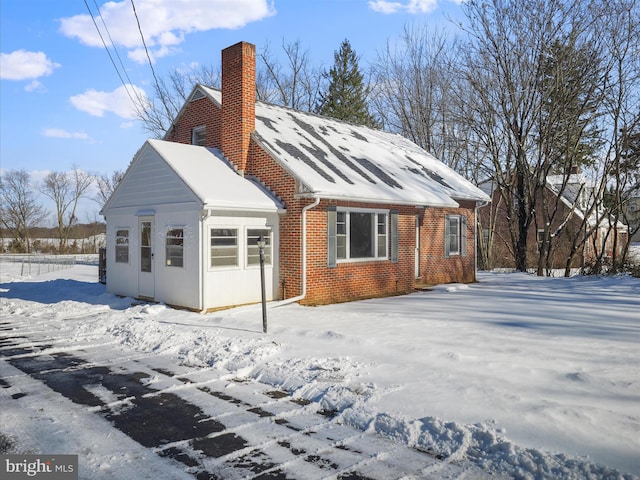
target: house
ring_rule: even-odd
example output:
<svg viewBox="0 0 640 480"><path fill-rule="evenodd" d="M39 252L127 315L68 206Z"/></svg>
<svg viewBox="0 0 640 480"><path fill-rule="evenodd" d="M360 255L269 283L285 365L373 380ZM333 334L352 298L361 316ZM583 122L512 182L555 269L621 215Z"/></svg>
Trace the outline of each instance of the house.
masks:
<svg viewBox="0 0 640 480"><path fill-rule="evenodd" d="M633 234L629 241L633 243L640 243L640 193L640 185L636 185L631 191L623 205L623 215L629 224L629 231Z"/></svg>
<svg viewBox="0 0 640 480"><path fill-rule="evenodd" d="M266 237L268 298L313 305L410 292L420 283L473 282L475 278L475 221L477 208L490 199L485 193L413 143L401 136L256 101L255 74L255 47L243 41L222 51L222 91L197 84L163 140L149 140L136 156L124 178L103 209L107 224L108 291L150 299L202 311L260 301L256 238Z"/></svg>
<svg viewBox="0 0 640 480"><path fill-rule="evenodd" d="M542 212L545 207L550 212L556 210L555 216L547 229L552 236L551 245L550 268L564 269L573 249L577 248L571 267L576 268L592 262L599 252L604 252L604 258L611 257L615 244L621 253L627 238L627 226L619 222L614 225L593 185L585 175L574 169L563 175L548 175L543 195L540 189L536 199L536 215L527 237L527 265L531 268L536 268L539 255L539 246L545 235L545 220ZM515 264L510 229L510 214L504 200L510 195L503 195L495 181L487 180L478 186L492 197L491 206L481 211L479 220L482 230L482 240L485 244L482 248L489 249L489 267L494 268L513 268ZM493 229L491 246L487 245L489 234L487 230L491 225Z"/></svg>

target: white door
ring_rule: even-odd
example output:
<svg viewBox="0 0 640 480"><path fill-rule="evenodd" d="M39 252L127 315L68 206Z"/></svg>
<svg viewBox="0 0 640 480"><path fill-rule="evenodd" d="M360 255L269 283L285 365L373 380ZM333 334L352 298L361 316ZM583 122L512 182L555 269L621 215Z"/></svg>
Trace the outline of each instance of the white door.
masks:
<svg viewBox="0 0 640 480"><path fill-rule="evenodd" d="M420 217L416 214L415 221L415 256L414 254L415 260L415 278L420 278Z"/></svg>
<svg viewBox="0 0 640 480"><path fill-rule="evenodd" d="M138 296L144 298L153 299L155 292L154 271L155 267L154 262L154 247L153 243L154 233L154 226L153 217L140 217L139 224L139 249Z"/></svg>

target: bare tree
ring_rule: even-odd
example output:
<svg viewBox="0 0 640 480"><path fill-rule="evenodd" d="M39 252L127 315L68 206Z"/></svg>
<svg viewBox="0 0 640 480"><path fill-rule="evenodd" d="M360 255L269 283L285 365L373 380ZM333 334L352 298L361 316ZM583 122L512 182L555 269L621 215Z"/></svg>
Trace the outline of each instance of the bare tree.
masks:
<svg viewBox="0 0 640 480"><path fill-rule="evenodd" d="M36 199L30 177L27 171L23 170L10 170L0 175L0 224L10 232L14 239L27 253L31 253L31 236L30 232L33 227L39 226L45 220L47 213L45 209Z"/></svg>
<svg viewBox="0 0 640 480"><path fill-rule="evenodd" d="M460 141L459 130L463 124L457 122L455 95L454 87L457 75L455 71L455 40L450 38L442 31L421 27L406 26L398 42L388 42L386 47L382 52L378 52L373 68L373 75L375 86L372 103L378 116L382 120L384 128L401 134L433 154L456 170L464 170L460 165L463 155L460 147L468 143Z"/></svg>
<svg viewBox="0 0 640 480"><path fill-rule="evenodd" d="M301 42L297 40L289 43L282 39L282 51L284 64L274 55L268 41L257 56L263 65L258 73L257 80L258 100L269 102L304 111L312 111L317 102L323 83L323 79L320 69L311 65L311 56L308 50L303 49Z"/></svg>
<svg viewBox="0 0 640 480"><path fill-rule="evenodd" d="M323 79L319 69L312 67L309 50L304 50L300 41L288 43L282 40L282 53L280 57L273 54L269 42L263 47L257 58L260 62L256 78L257 98L261 101L274 103L311 112L316 103ZM220 89L221 81L221 67L202 66L198 69L186 70L175 68L164 78L160 78L153 88L153 94L139 105L136 114L146 130L156 138L163 138L196 84L201 84Z"/></svg>
<svg viewBox="0 0 640 480"><path fill-rule="evenodd" d="M610 60L607 80L608 86L606 107L604 113L606 129L603 175L603 183L600 188L602 192L608 187L613 200L610 205L611 209L611 216L608 226L611 237L611 271L616 272L626 260L629 242L623 243L615 228L619 222L630 223L624 201L634 194L638 194L638 182L640 178L640 153L639 148L640 124L640 3L636 0L613 0L602 6L605 14L600 17L597 27L606 46L607 56ZM635 233L633 225L628 235Z"/></svg>
<svg viewBox="0 0 640 480"><path fill-rule="evenodd" d="M121 170L115 170L111 175L103 174L96 176L95 179L98 190L94 200L102 207L105 205L117 186L123 178L125 174L125 172Z"/></svg>
<svg viewBox="0 0 640 480"><path fill-rule="evenodd" d="M156 138L163 138L195 85L200 84L219 88L221 76L220 68L215 68L211 66L202 66L198 69L185 70L179 68L175 68L169 72L166 78L160 78L153 86L153 95L140 104L135 114L148 132Z"/></svg>
<svg viewBox="0 0 640 480"><path fill-rule="evenodd" d="M493 165L493 178L500 192L507 217L516 268L523 271L528 267L528 240L530 228L534 225L541 197L547 189L547 176L551 170L547 168L555 151L545 148L549 145L559 146L559 142L544 144L550 137L540 135L551 100L550 91L545 82L545 69L549 68L547 61L554 45L564 45L572 38L590 38L593 32L592 8L599 4L577 0L544 0L523 3L510 0L469 0L463 7L467 15L469 40L464 46L463 63L465 67L466 85L471 95L465 110L483 148L491 157ZM573 137L563 145L567 147L580 144L584 138L584 130L571 132ZM564 122L569 125L568 112L564 112L564 117L554 123L556 128Z"/></svg>
<svg viewBox="0 0 640 480"><path fill-rule="evenodd" d="M56 210L55 214L57 226L59 243L59 253L64 253L67 249L70 230L77 221L76 212L79 200L85 196L89 188L93 183L95 177L75 167L69 172L50 172L43 181L40 187L40 191L54 202Z"/></svg>

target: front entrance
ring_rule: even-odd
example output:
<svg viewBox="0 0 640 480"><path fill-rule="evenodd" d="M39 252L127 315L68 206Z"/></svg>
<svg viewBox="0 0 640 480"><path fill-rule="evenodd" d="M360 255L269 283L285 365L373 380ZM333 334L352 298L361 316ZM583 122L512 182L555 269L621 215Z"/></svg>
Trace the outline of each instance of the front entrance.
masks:
<svg viewBox="0 0 640 480"><path fill-rule="evenodd" d="M139 256L138 287L138 296L142 298L153 299L155 294L154 269L154 261L153 240L154 224L153 217L140 217L139 224Z"/></svg>

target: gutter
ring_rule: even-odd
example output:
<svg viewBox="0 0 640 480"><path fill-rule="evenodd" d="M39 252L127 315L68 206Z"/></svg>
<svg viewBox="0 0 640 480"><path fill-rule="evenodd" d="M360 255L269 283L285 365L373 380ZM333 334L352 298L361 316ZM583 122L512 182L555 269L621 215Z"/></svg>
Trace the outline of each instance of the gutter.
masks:
<svg viewBox="0 0 640 480"><path fill-rule="evenodd" d="M320 197L315 197L314 202L302 208L302 291L301 295L280 301L272 305L271 308L275 308L297 302L305 298L307 293L307 283L306 279L307 275L307 232L306 211L315 207L320 203Z"/></svg>

